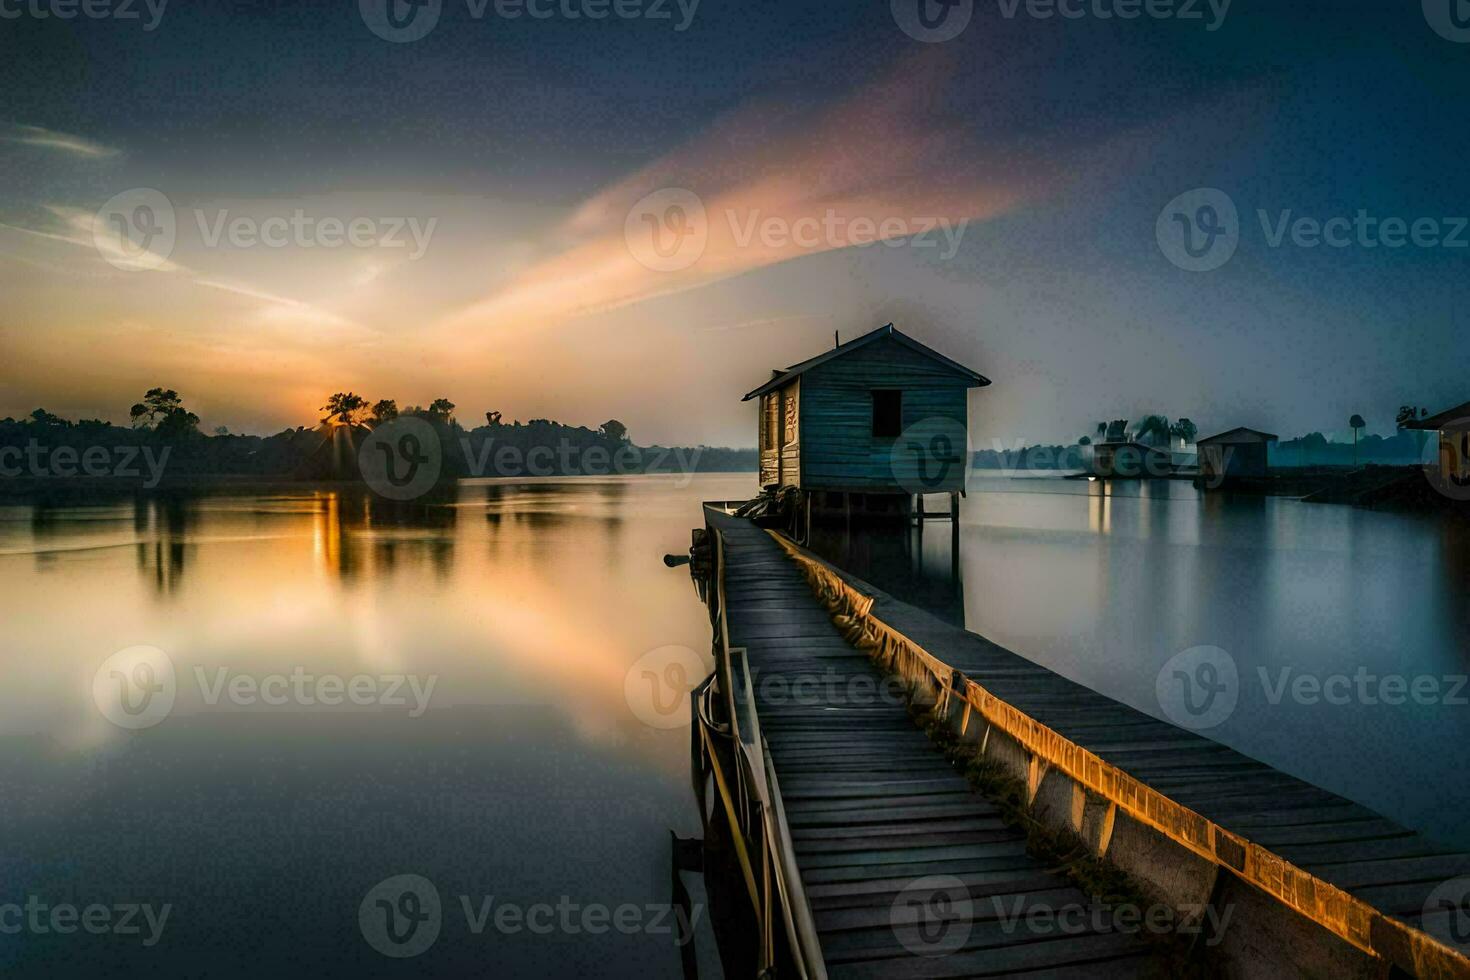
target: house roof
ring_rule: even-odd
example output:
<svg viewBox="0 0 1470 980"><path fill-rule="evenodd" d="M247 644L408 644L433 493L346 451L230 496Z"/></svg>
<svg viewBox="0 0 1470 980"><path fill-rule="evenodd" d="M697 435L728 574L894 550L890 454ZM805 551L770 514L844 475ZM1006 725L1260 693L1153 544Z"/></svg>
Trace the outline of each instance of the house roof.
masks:
<svg viewBox="0 0 1470 980"><path fill-rule="evenodd" d="M899 331L890 323L814 357L787 368L783 371L775 371L769 381L744 396L741 401L746 401L782 386L807 371L820 365L866 346L880 339L889 338L941 364L971 381L970 387L983 387L991 383L987 378L948 358L927 346Z"/></svg>
<svg viewBox="0 0 1470 980"><path fill-rule="evenodd" d="M1279 436L1246 427L1239 427L1205 438L1198 439L1196 445L1248 441L1279 441ZM1254 439L1241 437L1255 437Z"/></svg>
<svg viewBox="0 0 1470 980"><path fill-rule="evenodd" d="M1470 418L1470 401L1435 415L1406 423L1401 428L1415 430L1439 430L1446 427L1449 423L1465 421Z"/></svg>

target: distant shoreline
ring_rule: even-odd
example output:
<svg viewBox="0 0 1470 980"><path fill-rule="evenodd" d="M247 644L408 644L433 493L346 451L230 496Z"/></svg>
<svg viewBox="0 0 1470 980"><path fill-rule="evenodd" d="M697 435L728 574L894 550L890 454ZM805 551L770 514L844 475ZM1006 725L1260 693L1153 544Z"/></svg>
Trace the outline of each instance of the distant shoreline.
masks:
<svg viewBox="0 0 1470 980"><path fill-rule="evenodd" d="M330 491L373 491L363 480L338 480L311 478L295 479L273 475L239 474L184 474L147 486L143 477L83 476L53 477L11 477L0 480L0 502L49 493L84 494L89 491L107 494L164 494L174 492L235 490L257 492L288 492L306 489ZM566 479L621 479L631 477L687 477L708 474L712 475L757 474L756 468L700 469L691 473L669 470L622 474L588 473L497 475L458 477L444 481L444 487L480 482L511 483L551 482Z"/></svg>

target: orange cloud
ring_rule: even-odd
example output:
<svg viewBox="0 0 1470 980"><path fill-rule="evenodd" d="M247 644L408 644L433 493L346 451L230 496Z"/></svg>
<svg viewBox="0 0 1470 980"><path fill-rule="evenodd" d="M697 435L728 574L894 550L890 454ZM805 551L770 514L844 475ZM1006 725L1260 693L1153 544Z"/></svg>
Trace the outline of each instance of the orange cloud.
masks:
<svg viewBox="0 0 1470 980"><path fill-rule="evenodd" d="M445 325L452 331L534 325L617 307L809 255L907 238L914 248L955 249L966 222L1003 214L1052 182L1043 160L1025 158L999 145L988 145L966 120L936 119L933 105L951 75L948 59L925 55L823 112L804 113L773 105L751 106L722 121L696 140L584 201L549 239L559 244L485 299L452 316Z"/></svg>

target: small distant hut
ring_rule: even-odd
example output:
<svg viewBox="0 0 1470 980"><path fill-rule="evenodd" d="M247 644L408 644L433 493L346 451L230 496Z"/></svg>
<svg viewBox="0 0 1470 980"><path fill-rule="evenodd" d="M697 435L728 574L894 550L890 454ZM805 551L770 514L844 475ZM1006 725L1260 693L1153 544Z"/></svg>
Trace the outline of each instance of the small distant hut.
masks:
<svg viewBox="0 0 1470 980"><path fill-rule="evenodd" d="M1270 444L1279 440L1277 435L1243 427L1239 427L1197 441L1200 480L1207 486L1219 486L1229 481L1266 478L1269 470L1268 456Z"/></svg>
<svg viewBox="0 0 1470 980"><path fill-rule="evenodd" d="M1470 401L1433 416L1404 423L1403 429L1437 432L1439 439L1438 465L1441 477L1461 487L1470 487Z"/></svg>
<svg viewBox="0 0 1470 980"><path fill-rule="evenodd" d="M885 497L903 500L919 493L963 493L967 459L968 390L988 385L990 380L887 325L798 364L774 372L767 382L745 395L743 400L759 399L759 457L761 486L768 489L797 488L807 505L818 494L826 505L839 499L845 509ZM898 444L901 436L921 430L925 448L939 446L952 457L928 467L929 459L909 460Z"/></svg>

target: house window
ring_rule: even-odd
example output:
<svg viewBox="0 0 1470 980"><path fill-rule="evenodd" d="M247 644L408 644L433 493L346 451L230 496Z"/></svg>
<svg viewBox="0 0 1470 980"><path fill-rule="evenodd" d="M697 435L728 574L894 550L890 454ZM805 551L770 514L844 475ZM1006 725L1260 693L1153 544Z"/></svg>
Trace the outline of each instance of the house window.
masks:
<svg viewBox="0 0 1470 980"><path fill-rule="evenodd" d="M902 392L898 390L873 390L872 395L873 402L872 425L872 436L880 438L896 438L902 433Z"/></svg>

